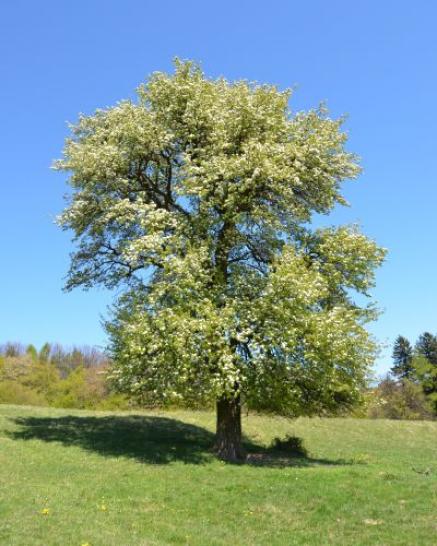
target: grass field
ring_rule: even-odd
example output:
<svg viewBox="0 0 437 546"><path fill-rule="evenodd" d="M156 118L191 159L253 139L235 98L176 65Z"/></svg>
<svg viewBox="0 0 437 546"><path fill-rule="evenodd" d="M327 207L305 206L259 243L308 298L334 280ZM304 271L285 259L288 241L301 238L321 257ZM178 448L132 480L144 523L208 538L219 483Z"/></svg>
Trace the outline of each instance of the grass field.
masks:
<svg viewBox="0 0 437 546"><path fill-rule="evenodd" d="M437 423L357 420L351 419L300 419L296 421L251 415L243 423L249 451L255 453L250 464L230 465L215 460L210 451L214 421L213 413L188 411L133 413L98 413L0 405L0 544L11 546L76 546L217 545L435 545L437 541ZM303 459L277 458L263 448L275 437L294 434L303 438L310 455Z"/></svg>

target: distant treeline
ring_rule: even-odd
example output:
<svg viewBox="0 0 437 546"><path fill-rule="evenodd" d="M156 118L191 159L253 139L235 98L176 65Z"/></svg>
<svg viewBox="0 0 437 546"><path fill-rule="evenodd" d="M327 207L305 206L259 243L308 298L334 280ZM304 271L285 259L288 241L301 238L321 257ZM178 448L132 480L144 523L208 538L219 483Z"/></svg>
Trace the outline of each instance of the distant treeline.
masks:
<svg viewBox="0 0 437 546"><path fill-rule="evenodd" d="M396 419L431 419L437 417L437 336L428 332L425 332L419 336L414 347L407 338L399 335L394 344L392 356L393 360L393 366L388 376L384 378L372 392L369 407L369 416L374 417Z"/></svg>
<svg viewBox="0 0 437 546"><path fill-rule="evenodd" d="M67 408L92 409L128 409L136 404L114 390L107 378L110 360L103 352L88 346L79 346L68 349L58 344L44 344L38 351L34 346L8 342L0 346L0 403L32 405L44 405ZM404 336L399 336L395 342L393 352L393 366L389 375L382 379L376 387L366 389L363 393L363 406L352 411L352 415L359 417L398 419L434 419L437 415L437 337L425 331L419 338L414 347Z"/></svg>
<svg viewBox="0 0 437 546"><path fill-rule="evenodd" d="M114 392L106 378L107 372L110 362L105 354L92 347L85 346L68 349L58 344L44 344L38 351L35 346L9 342L0 346L0 403L35 405L47 405L66 408L101 409L121 409L129 407L127 399L123 396Z"/></svg>

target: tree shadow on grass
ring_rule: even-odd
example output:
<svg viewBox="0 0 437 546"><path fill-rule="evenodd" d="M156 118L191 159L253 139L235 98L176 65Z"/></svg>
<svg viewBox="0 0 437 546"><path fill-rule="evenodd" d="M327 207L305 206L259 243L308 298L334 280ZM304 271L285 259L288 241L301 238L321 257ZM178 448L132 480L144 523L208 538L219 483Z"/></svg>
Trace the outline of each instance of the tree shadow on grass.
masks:
<svg viewBox="0 0 437 546"><path fill-rule="evenodd" d="M168 464L176 461L193 464L202 464L214 459L213 449L214 434L203 428L170 418L157 416L129 415L125 416L78 416L70 415L61 417L23 417L11 419L20 428L10 433L10 437L16 440L37 440L60 443L65 446L73 446L108 457L124 457L151 464ZM272 467L328 465L342 465L353 463L342 460L315 459L310 457L288 457L269 449L245 439L244 446L249 454L245 463L255 466Z"/></svg>

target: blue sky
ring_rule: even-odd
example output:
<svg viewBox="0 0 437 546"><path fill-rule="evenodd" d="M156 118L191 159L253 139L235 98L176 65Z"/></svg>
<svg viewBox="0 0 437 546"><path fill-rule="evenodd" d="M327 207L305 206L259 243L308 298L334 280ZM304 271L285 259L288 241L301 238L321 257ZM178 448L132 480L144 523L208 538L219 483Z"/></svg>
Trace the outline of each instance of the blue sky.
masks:
<svg viewBox="0 0 437 546"><path fill-rule="evenodd" d="M0 5L0 48L1 70L0 101L0 194L0 341L19 340L39 346L46 340L68 344L104 345L105 338L99 321L113 295L100 289L62 293L62 286L72 248L67 234L59 231L52 221L63 205L62 195L66 192L65 177L48 169L53 159L59 157L68 131L66 121L75 121L79 112L91 113L95 108L109 106L132 95L135 88L153 70L170 70L173 56L199 60L208 75L275 83L282 88L296 86L292 109L307 109L325 99L333 115L348 114L349 148L361 156L364 172L359 181L346 184L345 193L352 207L335 211L328 223L359 222L365 232L390 250L387 261L379 273L374 294L384 312L371 331L389 346L400 332L414 341L423 330L437 331L436 240L437 223L436 136L437 40L435 30L437 3L430 1L314 1L200 1L78 0L74 2L15 0ZM380 374L390 367L390 347L386 348L376 366Z"/></svg>

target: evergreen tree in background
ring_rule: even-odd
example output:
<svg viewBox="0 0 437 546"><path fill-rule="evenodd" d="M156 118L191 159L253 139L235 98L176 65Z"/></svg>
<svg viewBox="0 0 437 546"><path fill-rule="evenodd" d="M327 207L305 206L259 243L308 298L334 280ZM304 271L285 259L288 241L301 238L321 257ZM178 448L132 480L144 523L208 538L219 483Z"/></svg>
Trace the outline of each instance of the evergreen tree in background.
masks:
<svg viewBox="0 0 437 546"><path fill-rule="evenodd" d="M397 377L400 379L408 379L412 377L414 369L412 365L413 355L413 349L408 339L400 335L399 335L394 344L392 356L394 364L390 371Z"/></svg>
<svg viewBox="0 0 437 546"><path fill-rule="evenodd" d="M419 338L415 346L415 350L416 356L413 360L413 365L415 369L415 375L422 387L423 391L432 405L435 415L437 415L437 336L425 331Z"/></svg>
<svg viewBox="0 0 437 546"><path fill-rule="evenodd" d="M41 362L48 362L50 358L51 347L49 343L45 343L41 348L39 352L38 357Z"/></svg>
<svg viewBox="0 0 437 546"><path fill-rule="evenodd" d="M435 366L437 365L437 337L429 332L425 332L421 334L415 346L415 352L420 355L426 358L429 362Z"/></svg>
<svg viewBox="0 0 437 546"><path fill-rule="evenodd" d="M29 355L32 359L36 361L38 358L38 352L37 350L33 344L29 344L26 348L26 354Z"/></svg>

